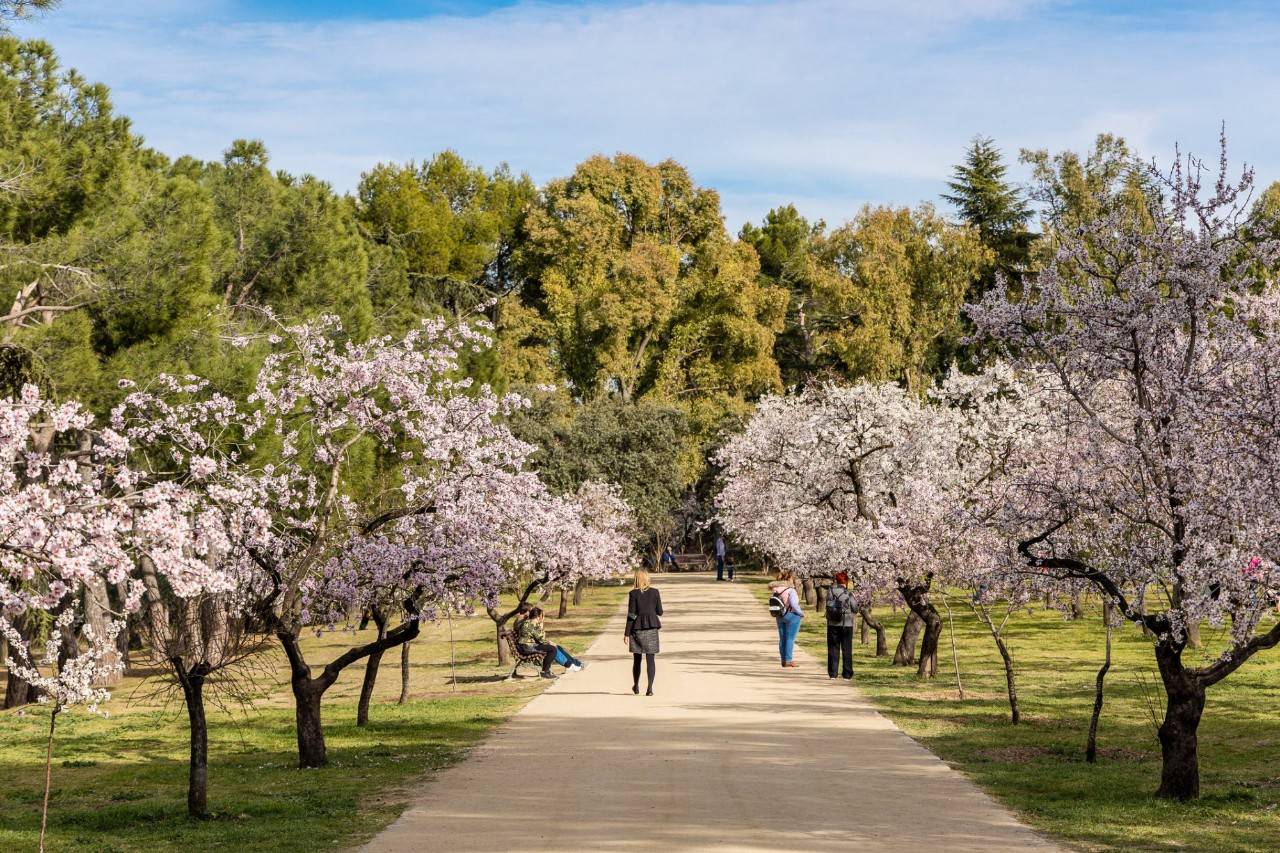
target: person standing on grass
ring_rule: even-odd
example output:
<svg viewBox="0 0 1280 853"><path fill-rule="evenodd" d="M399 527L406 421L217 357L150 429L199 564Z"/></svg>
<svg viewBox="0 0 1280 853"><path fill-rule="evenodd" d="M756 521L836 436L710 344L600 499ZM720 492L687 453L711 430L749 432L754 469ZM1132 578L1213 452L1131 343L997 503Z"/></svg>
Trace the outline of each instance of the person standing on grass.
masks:
<svg viewBox="0 0 1280 853"><path fill-rule="evenodd" d="M803 618L803 609L797 592L794 585L794 573L788 570L780 573L779 579L770 585L771 596L780 603L777 624L779 635L779 649L782 668L795 668L799 666L793 660L795 638L798 634Z"/></svg>
<svg viewBox="0 0 1280 853"><path fill-rule="evenodd" d="M726 562L727 547L722 534L718 534L716 538L714 546L717 576L716 581L723 581Z"/></svg>
<svg viewBox="0 0 1280 853"><path fill-rule="evenodd" d="M852 594L848 590L848 574L842 571L836 573L828 593L825 608L827 623L827 666L829 677L834 680L837 676L837 658L839 658L841 677L847 680L853 677L852 652L855 605Z"/></svg>
<svg viewBox="0 0 1280 853"><path fill-rule="evenodd" d="M659 591L651 586L649 572L639 569L635 574L634 586L629 595L627 616L624 638L633 656L633 693L638 694L642 655L646 663L648 684L645 696L652 696L656 669L655 657L659 652L659 634L663 610Z"/></svg>
<svg viewBox="0 0 1280 853"><path fill-rule="evenodd" d="M585 668L586 664L573 656L562 647L548 642L544 626L545 615L542 608L535 606L530 609L526 617L517 624L516 633L516 642L521 651L527 654L543 653L541 678L556 678L551 672L552 663L557 663L565 667L568 672L576 672Z"/></svg>

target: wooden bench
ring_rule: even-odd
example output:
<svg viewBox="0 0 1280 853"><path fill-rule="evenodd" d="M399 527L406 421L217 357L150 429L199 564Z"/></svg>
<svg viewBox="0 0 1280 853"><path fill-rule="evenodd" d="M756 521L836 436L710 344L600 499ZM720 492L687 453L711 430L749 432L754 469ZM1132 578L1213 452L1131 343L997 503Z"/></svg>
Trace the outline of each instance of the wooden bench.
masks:
<svg viewBox="0 0 1280 853"><path fill-rule="evenodd" d="M673 570L676 571L697 571L706 570L710 568L714 565L714 561L706 554L699 552L692 552L688 553L678 553L673 555L676 561L676 565Z"/></svg>
<svg viewBox="0 0 1280 853"><path fill-rule="evenodd" d="M521 666L528 663L537 663L540 670L544 653L536 651L531 653L521 651L512 632L504 629L501 633L502 638L511 654L516 661L515 665L507 680L518 677L518 672Z"/></svg>

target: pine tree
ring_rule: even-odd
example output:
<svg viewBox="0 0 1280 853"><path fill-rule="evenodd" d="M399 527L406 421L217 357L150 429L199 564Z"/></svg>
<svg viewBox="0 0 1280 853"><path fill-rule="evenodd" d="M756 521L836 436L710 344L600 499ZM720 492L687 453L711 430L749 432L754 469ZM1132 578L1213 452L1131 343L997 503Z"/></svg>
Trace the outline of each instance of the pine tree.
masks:
<svg viewBox="0 0 1280 853"><path fill-rule="evenodd" d="M1030 258L1030 248L1036 237L1026 227L1032 215L1032 210L1017 187L1006 181L1006 168L1001 153L991 138L979 135L973 139L962 163L955 166L952 178L947 184L952 192L941 197L955 206L962 220L977 229L981 242L993 252L993 259L968 294L969 301L974 301L996 284L998 274L1013 284L1019 282Z"/></svg>

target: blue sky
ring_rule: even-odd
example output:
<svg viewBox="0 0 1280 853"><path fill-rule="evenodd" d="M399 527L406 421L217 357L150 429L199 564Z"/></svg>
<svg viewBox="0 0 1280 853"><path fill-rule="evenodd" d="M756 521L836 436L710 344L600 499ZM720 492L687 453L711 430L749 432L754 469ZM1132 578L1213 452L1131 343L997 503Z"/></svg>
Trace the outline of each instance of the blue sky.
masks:
<svg viewBox="0 0 1280 853"><path fill-rule="evenodd" d="M447 147L488 168L504 161L540 181L568 173L586 155L627 151L654 160L672 156L688 166L698 181L720 189L730 229L759 218L772 206L793 201L809 216L841 223L865 203L911 204L936 198L968 140L977 132L992 135L1011 157L1021 148L1084 149L1099 131L1120 132L1144 154L1167 162L1175 144L1214 157L1219 122L1226 122L1233 162L1249 161L1264 182L1280 179L1280 17L1269 3L1132 0L574 0L399 0L363 3L333 0L66 0L54 15L21 25L20 34L50 39L68 65L111 86L116 104L149 143L169 153L214 158L237 136L265 139L279 168L317 175L348 191L374 162L420 159Z"/></svg>

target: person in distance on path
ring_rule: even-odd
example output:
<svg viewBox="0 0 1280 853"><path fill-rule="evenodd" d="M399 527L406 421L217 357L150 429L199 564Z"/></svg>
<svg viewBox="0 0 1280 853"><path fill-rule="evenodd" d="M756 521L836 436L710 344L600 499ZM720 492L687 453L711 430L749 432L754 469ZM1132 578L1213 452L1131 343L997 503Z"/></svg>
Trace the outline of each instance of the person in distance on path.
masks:
<svg viewBox="0 0 1280 853"><path fill-rule="evenodd" d="M783 610L777 621L781 665L785 668L794 668L799 666L793 660L795 638L798 634L803 617L803 608L794 585L794 573L788 570L780 573L778 580L770 585L771 594L778 597L782 602Z"/></svg>
<svg viewBox="0 0 1280 853"><path fill-rule="evenodd" d="M539 652L543 654L541 678L556 678L551 672L552 663L557 663L565 667L568 672L576 672L585 668L586 664L573 656L560 646L547 641L544 625L545 614L542 608L536 606L530 609L526 617L516 625L516 643L524 653Z"/></svg>
<svg viewBox="0 0 1280 853"><path fill-rule="evenodd" d="M716 581L723 581L726 561L727 547L722 535L718 534L716 538L714 546L717 576ZM729 579L732 580L732 574Z"/></svg>
<svg viewBox="0 0 1280 853"><path fill-rule="evenodd" d="M659 652L659 634L663 610L659 591L651 586L649 574L646 570L636 570L633 590L629 593L628 608L624 639L633 655L633 693L639 694L639 683L642 655L646 663L648 684L645 696L652 696L656 669L655 657Z"/></svg>
<svg viewBox="0 0 1280 853"><path fill-rule="evenodd" d="M839 658L841 677L847 680L853 677L852 651L855 605L852 595L848 589L848 575L844 572L837 572L827 595L826 607L827 631L827 666L829 677L834 680L837 676L837 663Z"/></svg>

